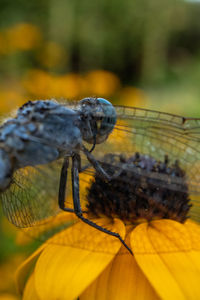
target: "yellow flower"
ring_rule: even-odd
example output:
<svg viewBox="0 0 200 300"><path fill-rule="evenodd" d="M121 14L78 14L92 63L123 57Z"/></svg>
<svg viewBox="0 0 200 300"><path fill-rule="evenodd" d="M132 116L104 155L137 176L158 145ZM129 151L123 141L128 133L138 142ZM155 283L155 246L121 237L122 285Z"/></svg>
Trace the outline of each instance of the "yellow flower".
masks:
<svg viewBox="0 0 200 300"><path fill-rule="evenodd" d="M139 224L131 227L127 226L128 234L126 240L134 253L133 257L118 240L84 224L80 221L53 237L48 243L44 244L24 262L18 271L18 285L20 290L24 292L23 299L76 299L79 295L80 299L134 299L187 299L198 299L200 295L199 283L200 273L200 227L191 221L187 221L183 224L168 219L164 219ZM116 218L113 223L104 217L96 222L103 226L119 233L124 239L126 229L123 222ZM27 282L24 281L34 264L34 269Z"/></svg>
<svg viewBox="0 0 200 300"><path fill-rule="evenodd" d="M17 107L21 105L25 102L25 97L21 94L18 92L14 90L10 90L2 89L0 87L0 100L1 98L0 105L0 114L4 114L9 112Z"/></svg>
<svg viewBox="0 0 200 300"><path fill-rule="evenodd" d="M74 73L63 75L51 75L50 73L40 70L34 69L36 70L29 70L22 82L22 84L27 91L27 92L37 98L60 98L60 97L69 99L74 98L76 99L82 92L85 88L85 82L83 78L77 74L72 74Z"/></svg>
<svg viewBox="0 0 200 300"><path fill-rule="evenodd" d="M0 293L0 300L19 300L19 298L15 295L10 294L6 293L2 293L1 295Z"/></svg>
<svg viewBox="0 0 200 300"><path fill-rule="evenodd" d="M199 280L200 276L200 226L186 218L191 206L183 171L177 164L170 166L166 159L164 163L160 162L155 163L152 159L137 153L131 159L134 172L130 172L130 157L127 161L122 155L106 155L102 164L105 171L118 169L120 163L123 171L107 183L96 174L90 186L88 186L87 201L82 209L88 211L84 215L100 226L110 231L118 233L125 242L130 251L128 251L116 237L103 233L79 220L74 214L66 213L60 216L61 223L66 221L69 226L53 236L27 259L18 270L17 277L18 288L23 295L23 300L29 299L50 300L58 299L71 300L79 298L80 300L93 299L97 300L146 299L150 300L161 299L178 299L183 300L200 298ZM175 191L168 186L155 189L153 177L149 178L141 176L139 181L135 171L135 166L140 164L144 167L154 163L158 169L154 171L154 175L158 175L159 166L163 171L167 165L167 174L176 172L181 188ZM48 222L39 233L43 234L48 227ZM30 235L32 229L27 229ZM113 165L108 166L111 160ZM128 162L129 168L125 169Z"/></svg>
<svg viewBox="0 0 200 300"><path fill-rule="evenodd" d="M47 42L43 45L41 45L41 49L39 49L37 57L40 63L44 66L48 68L52 68L56 66L61 66L66 62L67 54L64 48L60 45L52 41L48 41L50 42Z"/></svg>
<svg viewBox="0 0 200 300"><path fill-rule="evenodd" d="M94 95L99 96L97 95L109 96L116 92L117 90L120 86L120 82L117 76L114 74L108 71L104 70L95 70L88 73L85 78L87 83L87 88L88 94Z"/></svg>
<svg viewBox="0 0 200 300"><path fill-rule="evenodd" d="M51 75L46 72L41 70L33 69L34 70L29 70L26 75L24 79L23 77L22 84L23 86L27 92L35 97L41 98L45 97L44 98L49 97L52 81L52 79Z"/></svg>
<svg viewBox="0 0 200 300"><path fill-rule="evenodd" d="M121 102L123 105L130 106L141 106L145 105L146 100L146 96L143 91L135 87L127 86L122 89L121 90L119 94L119 98Z"/></svg>
<svg viewBox="0 0 200 300"><path fill-rule="evenodd" d="M14 255L13 255L8 258L1 259L0 268L0 279L1 277L0 284L0 299L9 299L9 297L14 299L16 292L15 286L14 283L14 279L13 268L15 268L24 261L25 258L24 255L16 254Z"/></svg>
<svg viewBox="0 0 200 300"><path fill-rule="evenodd" d="M38 27L32 24L26 23L19 23L12 27L7 29L4 34L7 42L7 50L8 52L12 52L18 50L24 51L33 49L33 48L38 46L41 40L41 35L40 31Z"/></svg>

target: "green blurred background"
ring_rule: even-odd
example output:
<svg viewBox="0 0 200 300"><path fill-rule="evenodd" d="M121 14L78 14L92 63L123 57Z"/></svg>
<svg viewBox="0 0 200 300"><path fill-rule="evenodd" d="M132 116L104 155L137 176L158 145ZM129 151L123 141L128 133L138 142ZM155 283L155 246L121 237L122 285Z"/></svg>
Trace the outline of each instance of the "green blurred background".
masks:
<svg viewBox="0 0 200 300"><path fill-rule="evenodd" d="M143 107L192 116L200 116L200 24L199 20L200 10L200 2L196 1L170 0L65 0L0 0L0 114L5 117L14 109L28 100L54 98L80 99L86 96L102 96L110 100L115 104L119 104ZM28 249L24 246L15 230L4 218L0 217L0 279L0 299L17 299L14 291L13 270L28 253Z"/></svg>

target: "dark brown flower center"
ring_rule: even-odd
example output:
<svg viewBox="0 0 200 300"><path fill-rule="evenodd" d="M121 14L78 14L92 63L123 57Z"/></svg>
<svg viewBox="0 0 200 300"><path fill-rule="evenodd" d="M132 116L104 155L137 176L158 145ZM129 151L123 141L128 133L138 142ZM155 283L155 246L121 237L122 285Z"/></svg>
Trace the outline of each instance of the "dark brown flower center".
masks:
<svg viewBox="0 0 200 300"><path fill-rule="evenodd" d="M186 181L185 173L180 167L177 161L170 165L167 155L163 162L157 161L150 157L136 153L132 157L126 158L121 155L117 155L109 154L105 156L101 164L104 169L113 178L109 181L106 181L96 174L87 195L88 204L87 205L88 213L96 217L104 215L112 218L117 217L124 221L133 223L137 222L141 219L145 219L149 221L158 218L164 218L176 220L183 223L187 218L187 214L191 206Z"/></svg>

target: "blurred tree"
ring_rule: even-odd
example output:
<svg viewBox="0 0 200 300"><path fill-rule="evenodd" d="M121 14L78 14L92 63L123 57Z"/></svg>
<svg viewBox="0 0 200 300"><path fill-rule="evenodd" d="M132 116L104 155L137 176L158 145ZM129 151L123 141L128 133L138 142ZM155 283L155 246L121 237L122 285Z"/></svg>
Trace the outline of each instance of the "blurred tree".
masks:
<svg viewBox="0 0 200 300"><path fill-rule="evenodd" d="M36 56L33 50L26 53L19 53L3 57L0 67L3 74L8 73L21 74L24 69L32 67L45 69L46 71L55 72L59 74L69 72L85 72L89 70L102 69L113 71L124 83L160 81L164 79L170 66L174 62L173 57L180 45L182 53L192 48L197 53L199 46L198 42L200 34L198 20L199 4L195 6L182 0L124 0L97 0L93 1L89 0L37 0L27 2L23 0L18 2L0 0L0 22L1 28L11 27L18 23L31 23L40 28L43 40ZM0 42L4 41L0 33ZM42 56L46 61L42 61Z"/></svg>
<svg viewBox="0 0 200 300"><path fill-rule="evenodd" d="M142 75L141 79L146 82L161 79L165 76L166 69L168 61L168 57L170 38L174 32L176 32L177 28L181 26L180 20L183 20L183 16L185 13L184 6L185 6L183 1L175 0L165 0L161 1L157 0L150 0L152 1L144 0L146 8L144 15L144 27L143 44Z"/></svg>

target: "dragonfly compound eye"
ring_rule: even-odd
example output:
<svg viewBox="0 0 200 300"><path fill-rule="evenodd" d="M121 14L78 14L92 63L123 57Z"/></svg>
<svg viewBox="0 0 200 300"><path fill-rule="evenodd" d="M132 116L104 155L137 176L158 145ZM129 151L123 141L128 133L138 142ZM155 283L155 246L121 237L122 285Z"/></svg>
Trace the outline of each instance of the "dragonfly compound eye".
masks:
<svg viewBox="0 0 200 300"><path fill-rule="evenodd" d="M111 103L107 100L103 98L85 98L80 101L82 118L83 121L81 125L81 129L84 140L89 143L94 143L94 139L97 144L101 143L106 140L108 136L112 131L116 123L116 114L115 109Z"/></svg>

